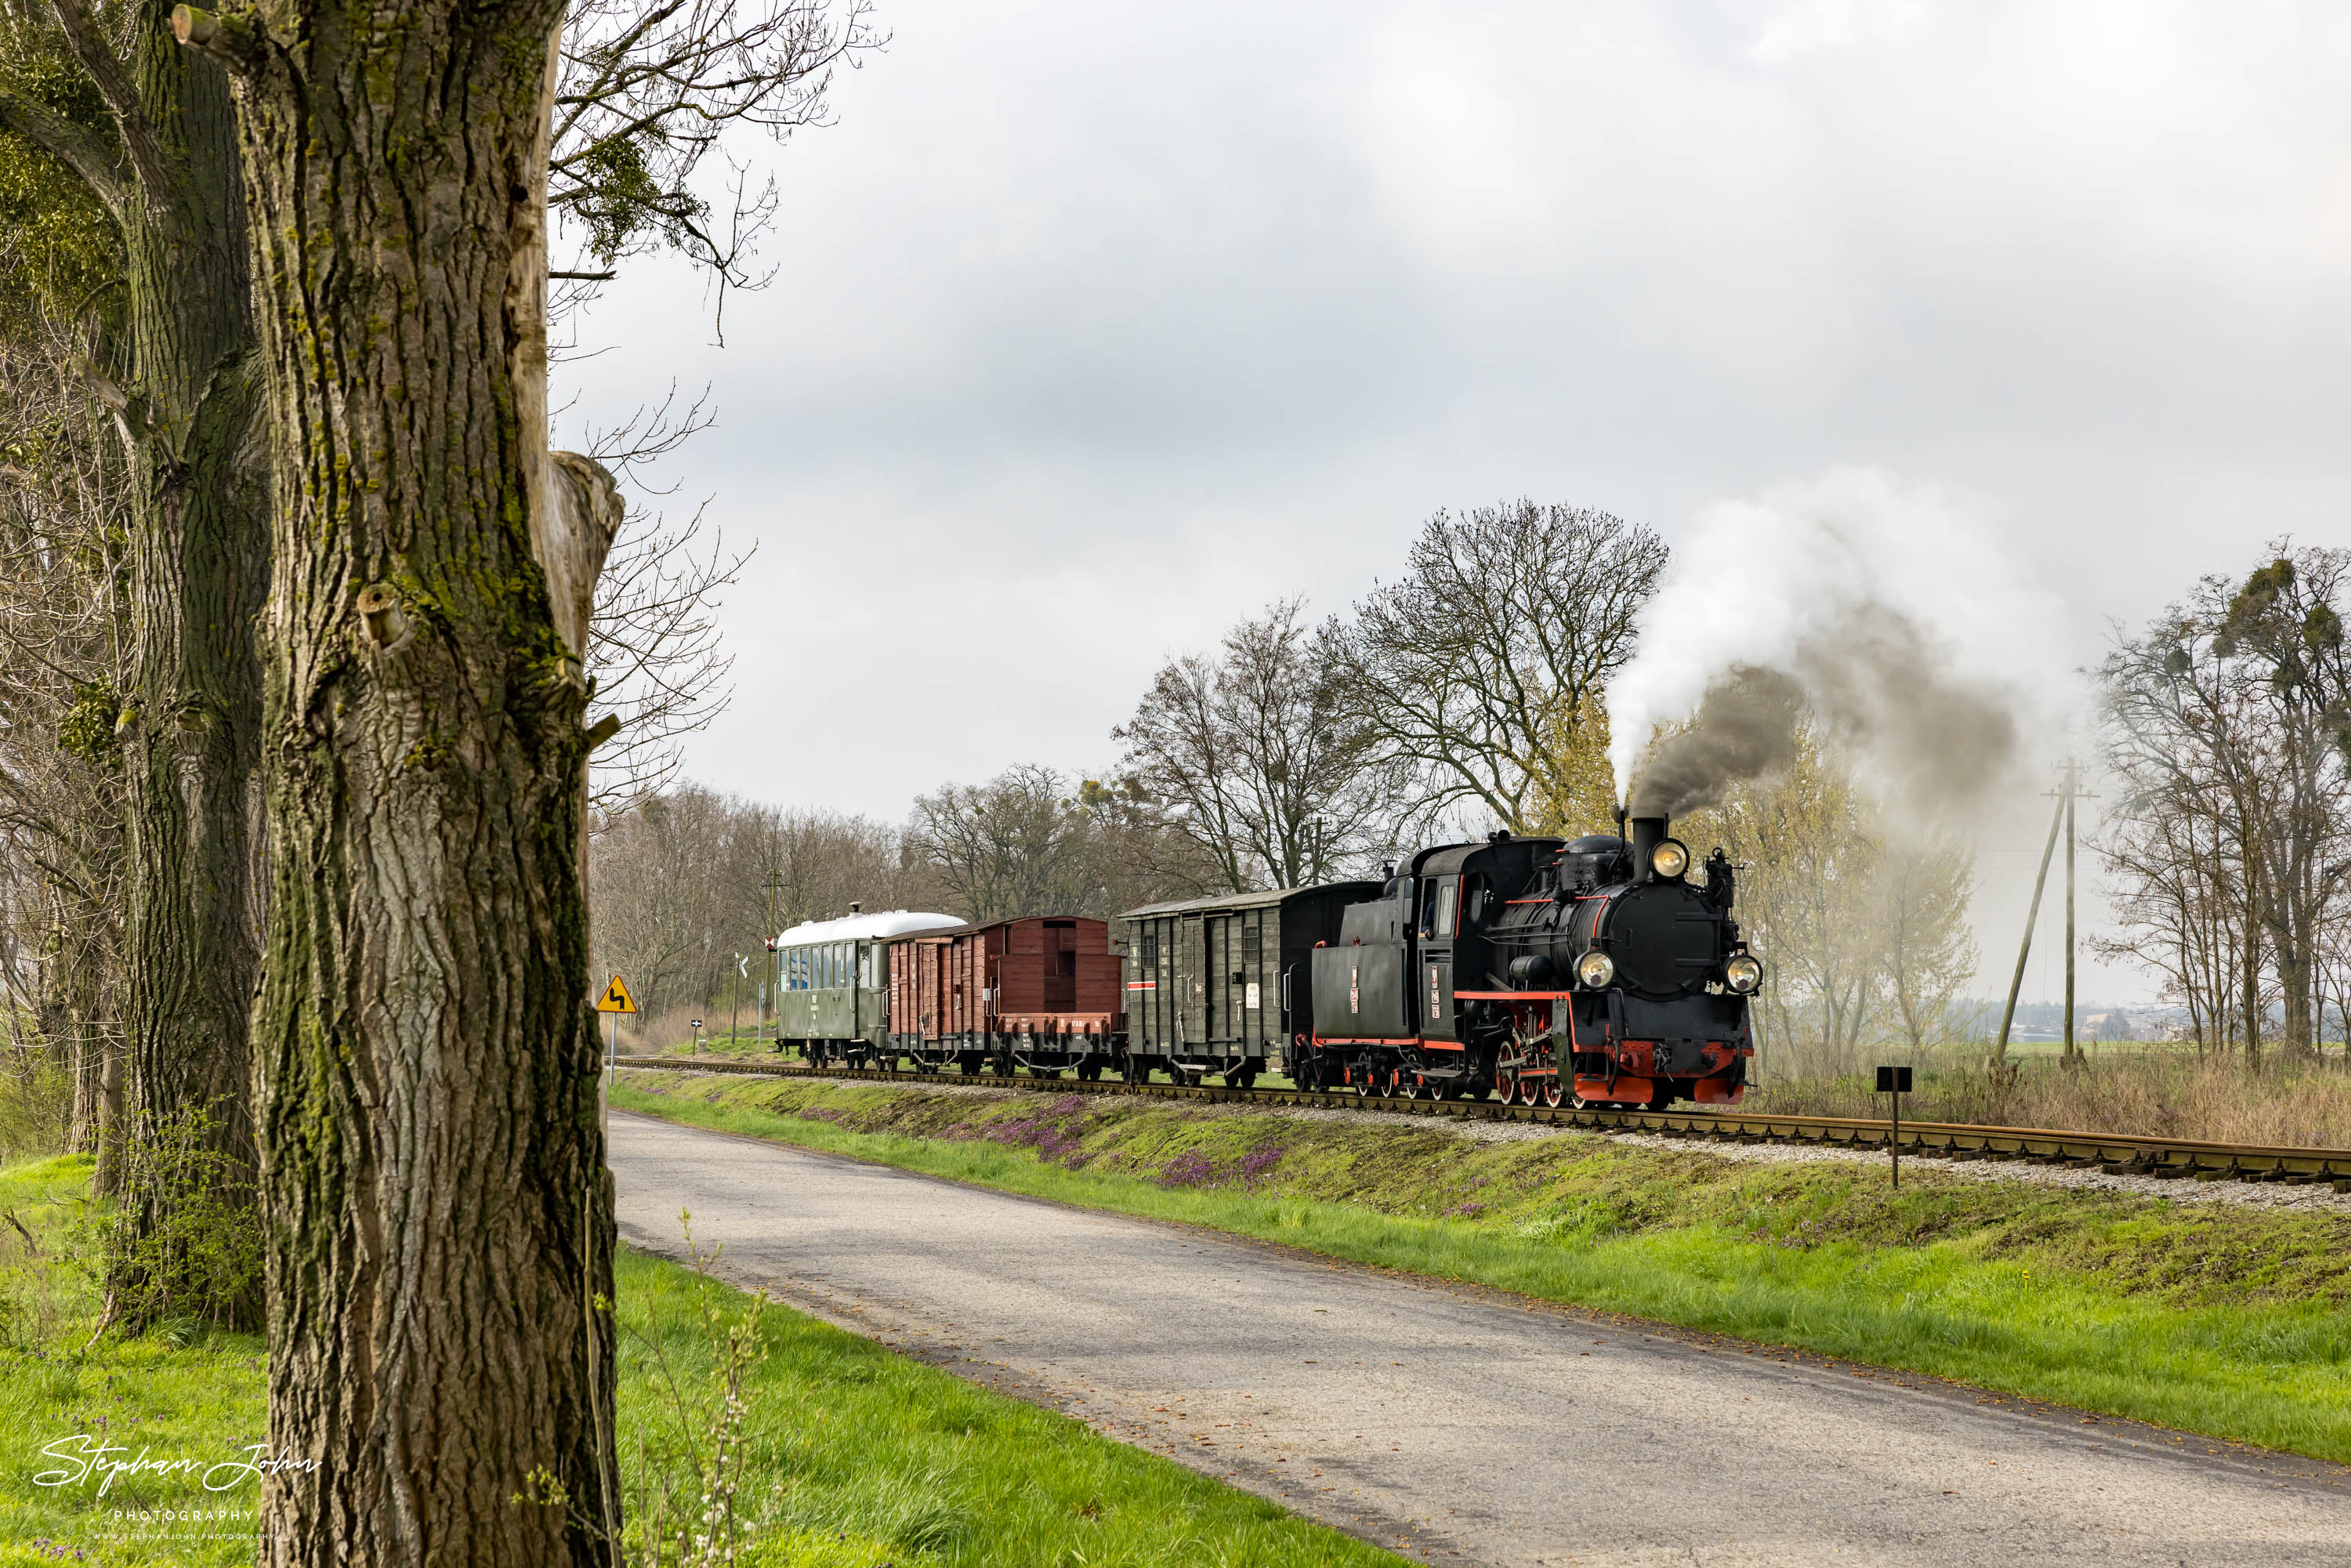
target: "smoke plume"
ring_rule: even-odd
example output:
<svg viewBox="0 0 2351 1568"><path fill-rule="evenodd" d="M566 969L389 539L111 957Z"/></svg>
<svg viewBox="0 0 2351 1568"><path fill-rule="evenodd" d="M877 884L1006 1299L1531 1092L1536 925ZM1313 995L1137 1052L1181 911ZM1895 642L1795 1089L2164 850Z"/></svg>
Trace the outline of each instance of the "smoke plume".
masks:
<svg viewBox="0 0 2351 1568"><path fill-rule="evenodd" d="M2051 596L2032 587L1966 512L1938 494L1903 488L1881 473L1844 470L1800 487L1708 509L1642 618L1640 650L1611 686L1612 754L1619 795L1636 814L1670 813L1712 803L1734 782L1774 777L1795 758L1798 729L1809 714L1820 734L1855 760L1896 805L1926 815L1970 808L2015 762L2022 726L2068 685L2052 665L2064 613ZM1660 725L1671 731L1634 775Z"/></svg>
<svg viewBox="0 0 2351 1568"><path fill-rule="evenodd" d="M1740 665L1706 691L1692 723L1660 742L1627 797L1634 816L1669 815L1715 803L1725 785L1737 779L1770 776L1782 770L1795 758L1795 730L1801 717L1803 692L1791 676L1768 669Z"/></svg>

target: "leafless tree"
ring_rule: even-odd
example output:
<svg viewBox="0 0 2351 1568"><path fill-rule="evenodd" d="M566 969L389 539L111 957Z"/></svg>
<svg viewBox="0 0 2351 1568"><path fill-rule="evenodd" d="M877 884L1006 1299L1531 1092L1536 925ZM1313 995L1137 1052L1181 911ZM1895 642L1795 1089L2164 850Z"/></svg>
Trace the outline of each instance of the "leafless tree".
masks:
<svg viewBox="0 0 2351 1568"><path fill-rule="evenodd" d="M2326 956L2351 886L2351 780L2344 755L2351 740L2351 694L2335 600L2345 591L2351 553L2274 546L2273 560L2240 584L2209 577L2137 636L2119 636L2103 668L2106 762L2116 788L2101 852L2119 883L2123 934L2108 946L2147 961L2189 1009L2208 1048L2238 1047L2258 1062L2273 1009L2283 1022L2280 1048L2291 1057L2312 1050L2327 981Z"/></svg>
<svg viewBox="0 0 2351 1568"><path fill-rule="evenodd" d="M977 923L1048 913L1107 917L1152 900L1200 891L1203 871L1213 884L1214 870L1190 840L1166 827L1140 796L1084 780L1073 793L1063 776L1046 767L1022 764L978 785L949 784L916 800L907 832L909 853L935 874L946 911Z"/></svg>
<svg viewBox="0 0 2351 1568"><path fill-rule="evenodd" d="M624 258L658 247L674 250L705 271L716 292L718 322L727 289L756 287L766 279L750 269L757 239L779 210L772 179L754 188L746 167L730 163L728 214L721 221L694 184L696 172L731 131L749 129L782 141L795 131L828 123L833 72L889 41L872 25L870 0L768 0L746 5L735 0L574 0L567 11L549 171L549 204L564 233L580 247L581 265L560 269L556 276L583 298Z"/></svg>
<svg viewBox="0 0 2351 1568"><path fill-rule="evenodd" d="M1915 826L1898 836L1888 834L1877 873L1877 910L1885 994L1900 1023L1904 1039L1913 1050L1948 1036L1953 1006L1976 968L1980 956L1967 915L1975 883L1973 847L1948 831Z"/></svg>
<svg viewBox="0 0 2351 1568"><path fill-rule="evenodd" d="M69 364L70 345L36 326L0 345L0 1041L28 1061L34 1055L62 1054L71 1093L66 1129L71 1146L100 1152L102 1186L111 1181L111 1141L100 1137L122 1111L121 1018L126 821L125 779L114 732L130 660L120 590L125 570L122 517L126 465L108 413Z"/></svg>
<svg viewBox="0 0 2351 1568"><path fill-rule="evenodd" d="M1128 747L1121 766L1141 789L1166 807L1166 822L1211 858L1227 890L1244 891L1321 882L1391 850L1402 780L1370 726L1344 703L1335 627L1311 628L1303 618L1303 601L1293 597L1230 629L1217 656L1188 654L1164 666L1128 722L1111 732Z"/></svg>
<svg viewBox="0 0 2351 1568"><path fill-rule="evenodd" d="M1353 716L1376 737L1389 758L1418 777L1417 804L1426 811L1477 810L1513 831L1530 831L1577 789L1574 779L1560 777L1556 759L1573 755L1573 732L1634 648L1635 613L1654 591L1669 552L1655 532L1599 511L1525 500L1430 517L1412 547L1405 576L1364 601L1340 647L1344 653L1343 692Z"/></svg>

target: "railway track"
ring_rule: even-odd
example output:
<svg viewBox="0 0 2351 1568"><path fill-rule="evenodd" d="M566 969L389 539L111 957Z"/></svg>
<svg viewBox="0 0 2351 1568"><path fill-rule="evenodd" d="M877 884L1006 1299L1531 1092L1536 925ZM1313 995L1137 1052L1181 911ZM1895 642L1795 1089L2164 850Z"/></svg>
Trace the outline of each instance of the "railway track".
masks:
<svg viewBox="0 0 2351 1568"><path fill-rule="evenodd" d="M1523 1122L1694 1139L1887 1149L1895 1135L1890 1121L1693 1109L1656 1112L1504 1105L1490 1101L1394 1099L1277 1088L1239 1088L992 1075L935 1074L847 1068L815 1068L706 1058L622 1057L618 1066L798 1079L917 1083L935 1082L1061 1093L1137 1096L1275 1106L1291 1105L1356 1109L1401 1116ZM2166 1179L2328 1184L2337 1192L2351 1192L2351 1150L2263 1146L2097 1133L1911 1121L1900 1123L1900 1152L1959 1160L2011 1160Z"/></svg>

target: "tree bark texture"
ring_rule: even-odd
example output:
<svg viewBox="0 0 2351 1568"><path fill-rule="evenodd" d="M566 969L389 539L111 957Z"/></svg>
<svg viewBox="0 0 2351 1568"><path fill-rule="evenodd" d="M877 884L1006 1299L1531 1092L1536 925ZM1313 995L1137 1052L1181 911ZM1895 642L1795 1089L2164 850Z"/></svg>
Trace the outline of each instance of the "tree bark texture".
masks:
<svg viewBox="0 0 2351 1568"><path fill-rule="evenodd" d="M126 1038L132 1137L152 1136L172 1117L200 1117L233 1202L250 1192L256 1161L249 1103L249 1021L259 964L259 670L252 634L267 581L267 464L235 118L226 72L176 43L167 7L150 2L136 16L126 125L134 187L119 209L128 271L131 385L125 422L133 434L131 610L134 676L120 724L129 799ZM191 1299L194 1282L172 1278L174 1252L135 1246L119 1249L109 1292L117 1319L135 1327L160 1310L259 1326L259 1291L226 1301ZM140 1178L152 1164L131 1160L122 1205L136 1237L152 1236L183 1196Z"/></svg>
<svg viewBox="0 0 2351 1568"><path fill-rule="evenodd" d="M578 645L564 634L610 541L578 537L600 507L558 504L544 436L544 176L555 3L334 7L282 0L232 18L183 15L183 35L237 66L277 461L264 722L271 879L264 980L253 1040L268 1268L271 1448L316 1467L272 1474L262 1502L266 1563L610 1563L617 1552L611 1195L601 1124L580 862L586 685Z"/></svg>

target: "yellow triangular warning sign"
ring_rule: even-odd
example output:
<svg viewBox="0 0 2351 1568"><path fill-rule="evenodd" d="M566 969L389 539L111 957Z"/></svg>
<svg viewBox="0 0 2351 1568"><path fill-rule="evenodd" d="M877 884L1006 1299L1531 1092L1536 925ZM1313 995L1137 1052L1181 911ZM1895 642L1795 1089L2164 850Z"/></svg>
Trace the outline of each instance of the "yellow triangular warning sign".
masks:
<svg viewBox="0 0 2351 1568"><path fill-rule="evenodd" d="M614 975L596 1003L596 1010L602 1012L634 1014L638 1011L620 976Z"/></svg>

